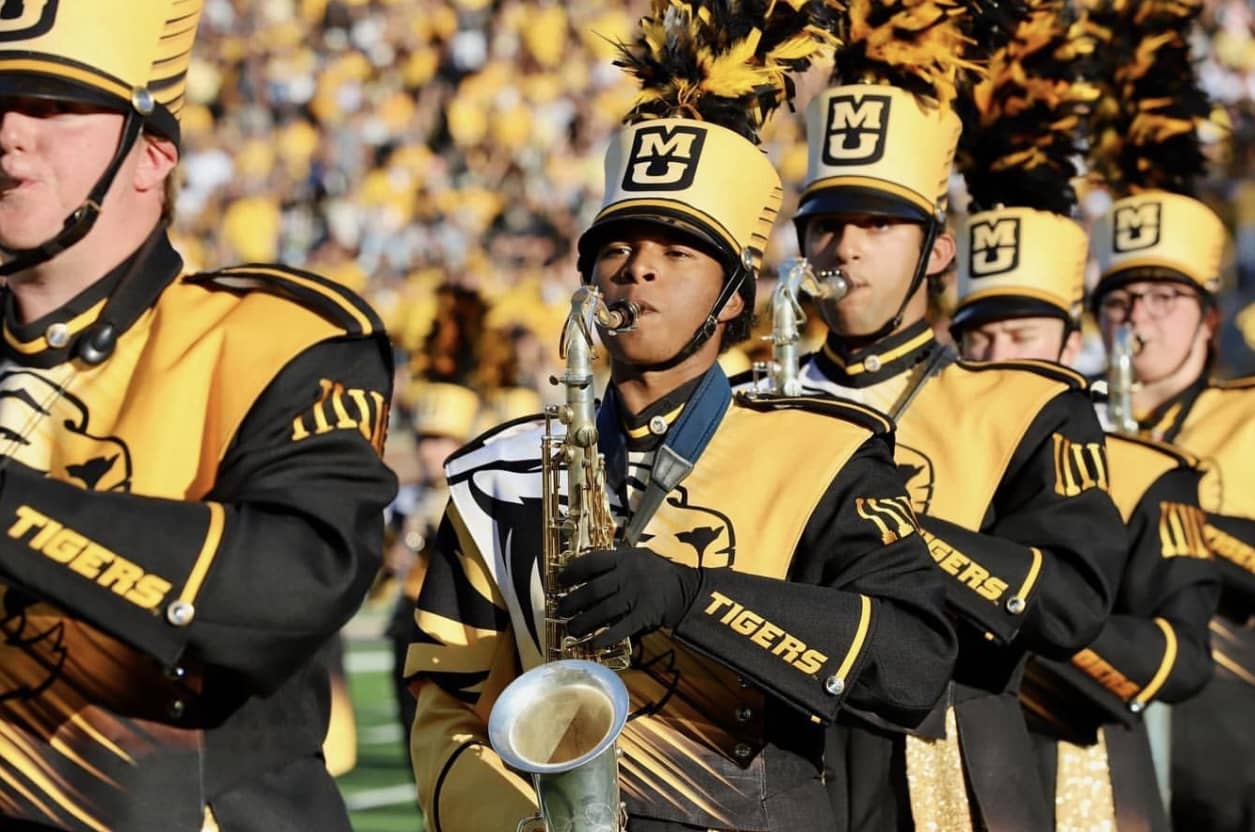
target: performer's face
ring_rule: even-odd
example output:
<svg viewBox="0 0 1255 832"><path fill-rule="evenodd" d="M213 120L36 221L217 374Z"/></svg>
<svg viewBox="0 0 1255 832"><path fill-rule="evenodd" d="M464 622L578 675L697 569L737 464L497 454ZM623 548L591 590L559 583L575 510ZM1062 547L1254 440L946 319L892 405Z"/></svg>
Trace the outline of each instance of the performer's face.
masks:
<svg viewBox="0 0 1255 832"><path fill-rule="evenodd" d="M25 97L0 97L0 246L13 249L38 246L56 234L66 218L81 205L117 148L123 119L121 114L84 105Z"/></svg>
<svg viewBox="0 0 1255 832"><path fill-rule="evenodd" d="M960 345L963 357L974 360L993 361L1032 359L1070 364L1081 345L1080 335L1076 332L1069 333L1065 340L1065 324L1059 317L1037 316L999 320L966 328L961 332Z"/></svg>
<svg viewBox="0 0 1255 832"><path fill-rule="evenodd" d="M599 247L593 271L595 281L608 304L627 299L637 304L641 312L634 330L603 338L613 359L630 364L645 365L667 361L683 349L709 314L722 288L725 273L720 262L694 243L688 236L654 224L629 222L616 226L611 237ZM737 316L743 309L742 297L735 295L718 316L723 324ZM722 334L715 334L699 354L710 352L711 362Z"/></svg>
<svg viewBox="0 0 1255 832"><path fill-rule="evenodd" d="M924 231L920 223L889 216L850 213L815 216L806 224L803 239L804 254L816 270L840 268L850 285L848 293L838 302L819 302L820 313L828 327L840 336L853 337L869 335L880 329L896 315L913 278L921 253ZM928 274L940 273L953 257L953 241L947 232L939 235L929 255ZM922 283L916 301L903 318L908 325L923 316L926 302Z"/></svg>
<svg viewBox="0 0 1255 832"><path fill-rule="evenodd" d="M1170 376L1185 364L1190 356L1204 354L1212 334L1213 326L1201 297L1197 291L1185 285L1168 281L1136 281L1104 294L1099 303L1099 314L1105 345L1110 348L1114 331L1120 324L1128 323L1141 344L1134 358L1134 369L1138 378L1146 382L1155 382Z"/></svg>

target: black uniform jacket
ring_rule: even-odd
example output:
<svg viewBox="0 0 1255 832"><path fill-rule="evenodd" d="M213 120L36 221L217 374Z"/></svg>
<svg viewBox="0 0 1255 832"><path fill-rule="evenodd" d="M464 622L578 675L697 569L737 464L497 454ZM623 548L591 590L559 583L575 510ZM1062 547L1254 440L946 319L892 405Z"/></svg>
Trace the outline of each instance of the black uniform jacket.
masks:
<svg viewBox="0 0 1255 832"><path fill-rule="evenodd" d="M1206 518L1198 502L1200 472L1197 460L1160 443L1113 434L1108 436L1112 494L1128 527L1130 552L1113 611L1095 642L1066 661L1032 660L1021 693L1032 733L1043 739L1043 765L1048 795L1055 795L1055 742L1060 739L1085 746L1096 742L1098 729L1104 729L1118 829L1167 828L1140 716L1151 701L1178 703L1196 694L1212 676L1208 625L1219 595L1219 582L1205 538Z"/></svg>
<svg viewBox="0 0 1255 832"><path fill-rule="evenodd" d="M768 403L737 397L727 409L690 475L670 493L641 536L642 545L702 572L698 598L674 632L658 631L635 641L633 667L622 675L631 696L632 714L620 738L622 792L635 827L815 831L833 828L820 773L824 726L847 704L912 724L925 716L943 689L954 657L953 633L942 612L943 594L891 461L890 423L870 410L838 403L785 400ZM487 715L504 685L541 661L537 621L543 610L537 559L540 554L540 425L526 418L474 441L447 465L452 496L416 607L417 634L405 668L419 701L411 752L428 829L449 832L510 828L535 807L529 783L504 767L485 740ZM666 398L624 425L630 452L647 450L631 436L648 435L650 418L673 416L686 402ZM627 498L611 472L611 501L618 515Z"/></svg>
<svg viewBox="0 0 1255 832"><path fill-rule="evenodd" d="M209 274L183 275L181 261L160 229L129 260L42 320L19 325L6 295L0 397L4 456L0 503L0 599L0 815L69 830L201 830L208 804L223 831L347 829L347 816L319 755L329 711L326 675L310 659L358 606L379 563L383 508L395 493L395 479L379 459L390 391L390 356L378 321L362 301L328 280L271 266L249 266ZM116 349L95 367L81 359L84 340L99 339L104 322L115 327Z"/></svg>
<svg viewBox="0 0 1255 832"><path fill-rule="evenodd" d="M1041 829L1048 824L1042 791L1031 764L1031 747L1015 697L1026 658L1031 653L1064 660L1096 638L1114 599L1125 557L1125 530L1108 491L1108 465L1103 432L1095 416L1081 376L1047 362L972 363L948 357L923 322L860 351L850 352L832 337L802 368L803 386L818 393L875 401L898 420L896 457L935 565L946 580L948 601L960 640L954 696L965 773L975 799L974 815L991 830Z"/></svg>

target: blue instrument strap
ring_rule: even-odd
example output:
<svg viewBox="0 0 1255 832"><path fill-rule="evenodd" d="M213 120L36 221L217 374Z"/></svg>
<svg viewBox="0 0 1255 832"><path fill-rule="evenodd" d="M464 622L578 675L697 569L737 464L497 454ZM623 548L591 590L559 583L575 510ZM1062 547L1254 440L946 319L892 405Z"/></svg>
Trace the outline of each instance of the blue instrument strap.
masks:
<svg viewBox="0 0 1255 832"><path fill-rule="evenodd" d="M632 513L624 533L624 543L635 546L645 528L667 496L690 472L704 451L732 401L732 390L727 378L719 365L715 364L705 375L685 405L683 412L667 432L665 439L657 450L648 482L636 511ZM627 452L625 435L619 417L617 397L612 387L607 392L597 417L599 447L606 460L607 477L614 483L621 483L626 475Z"/></svg>

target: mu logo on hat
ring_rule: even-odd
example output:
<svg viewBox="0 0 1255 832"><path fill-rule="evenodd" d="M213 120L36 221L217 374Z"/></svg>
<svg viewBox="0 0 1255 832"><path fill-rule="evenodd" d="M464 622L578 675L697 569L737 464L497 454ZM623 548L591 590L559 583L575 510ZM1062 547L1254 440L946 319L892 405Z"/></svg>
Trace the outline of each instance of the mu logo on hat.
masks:
<svg viewBox="0 0 1255 832"><path fill-rule="evenodd" d="M46 33L53 25L59 0L0 0L0 41L31 38Z"/></svg>
<svg viewBox="0 0 1255 832"><path fill-rule="evenodd" d="M970 274L972 278L987 277L1012 271L1018 266L1020 245L1020 219L1015 217L1001 217L972 223L970 230Z"/></svg>
<svg viewBox="0 0 1255 832"><path fill-rule="evenodd" d="M1151 248L1159 243L1161 224L1161 204L1157 202L1143 202L1135 204L1117 207L1114 212L1114 233L1111 238L1115 252L1125 252Z"/></svg>
<svg viewBox="0 0 1255 832"><path fill-rule="evenodd" d="M822 156L824 164L834 166L875 163L884 155L891 100L888 95L868 94L864 95L836 95L829 99Z"/></svg>
<svg viewBox="0 0 1255 832"><path fill-rule="evenodd" d="M626 191L685 190L693 184L707 132L703 127L673 124L650 126L637 130L624 174L622 189Z"/></svg>

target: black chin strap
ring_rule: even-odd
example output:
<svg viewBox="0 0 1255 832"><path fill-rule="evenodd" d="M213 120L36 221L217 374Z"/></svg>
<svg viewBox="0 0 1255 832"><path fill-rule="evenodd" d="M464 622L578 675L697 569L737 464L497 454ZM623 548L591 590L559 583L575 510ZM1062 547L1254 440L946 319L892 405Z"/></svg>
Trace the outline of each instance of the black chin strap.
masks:
<svg viewBox="0 0 1255 832"><path fill-rule="evenodd" d="M927 223L921 253L910 285L894 316L883 326L871 334L843 337L841 341L853 345L864 345L873 343L893 333L901 325L906 308L926 278L927 266L931 256L931 250L943 223L943 218L935 216Z"/></svg>
<svg viewBox="0 0 1255 832"><path fill-rule="evenodd" d="M726 305L736 293L751 273L749 268L742 263L738 263L729 278L724 284L708 315L689 340L674 356L663 361L649 364L630 363L630 365L642 371L651 372L663 371L676 366L696 353L717 330L718 318Z"/></svg>
<svg viewBox="0 0 1255 832"><path fill-rule="evenodd" d="M126 157L130 152L143 129L145 117L131 107L126 113L118 146L112 158L84 202L65 220L62 228L53 238L34 248L13 250L0 248L12 258L0 265L0 276L10 275L46 262L78 242L91 230L99 215L105 197Z"/></svg>

